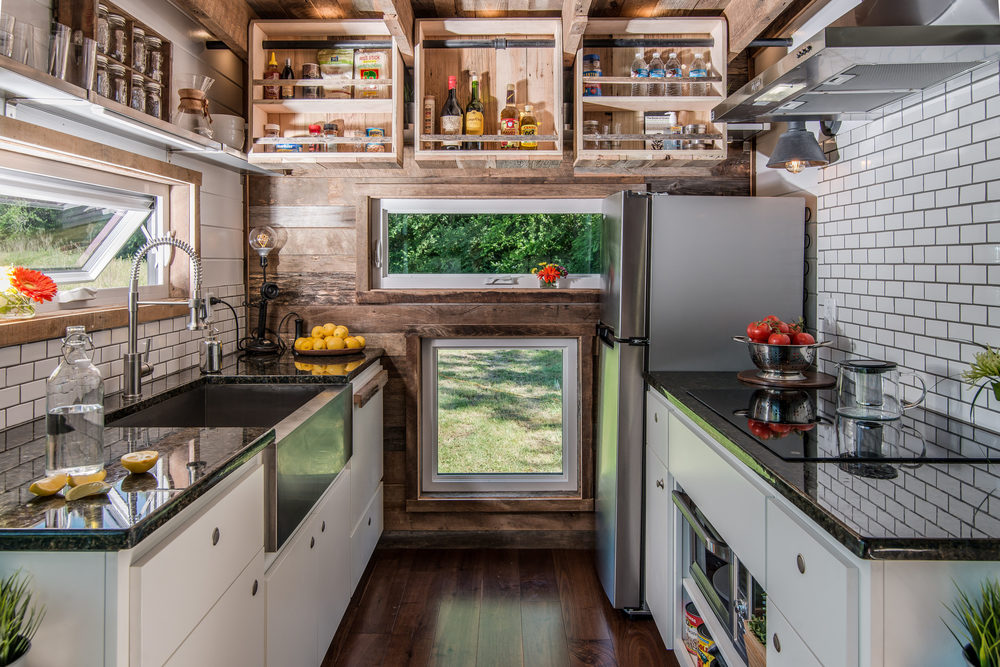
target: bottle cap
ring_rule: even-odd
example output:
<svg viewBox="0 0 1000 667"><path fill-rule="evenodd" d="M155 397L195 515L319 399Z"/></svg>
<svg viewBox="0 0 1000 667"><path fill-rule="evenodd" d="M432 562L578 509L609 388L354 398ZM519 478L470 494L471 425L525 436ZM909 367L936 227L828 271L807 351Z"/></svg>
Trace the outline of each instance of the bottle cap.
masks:
<svg viewBox="0 0 1000 667"><path fill-rule="evenodd" d="M265 132L270 131L276 131L276 132L280 131L280 125L278 124L264 124L263 128Z"/></svg>
<svg viewBox="0 0 1000 667"><path fill-rule="evenodd" d="M695 52L692 56L696 59L702 58L702 53L700 52Z"/></svg>
<svg viewBox="0 0 1000 667"><path fill-rule="evenodd" d="M457 85L457 77L455 76L449 76L448 79L448 85L449 89L454 89Z"/></svg>
<svg viewBox="0 0 1000 667"><path fill-rule="evenodd" d="M524 105L524 109L525 113L529 113L533 110L533 106L529 104Z"/></svg>
<svg viewBox="0 0 1000 667"><path fill-rule="evenodd" d="M660 52L655 52L655 50L652 54L652 57L655 58L659 58L660 56Z"/></svg>
<svg viewBox="0 0 1000 667"><path fill-rule="evenodd" d="M670 52L668 56L670 58L676 58L676 52Z"/></svg>
<svg viewBox="0 0 1000 667"><path fill-rule="evenodd" d="M642 58L644 57L644 53L640 51L636 53L636 58Z"/></svg>
<svg viewBox="0 0 1000 667"><path fill-rule="evenodd" d="M478 73L471 73L471 80L474 81L478 81L479 77Z"/></svg>

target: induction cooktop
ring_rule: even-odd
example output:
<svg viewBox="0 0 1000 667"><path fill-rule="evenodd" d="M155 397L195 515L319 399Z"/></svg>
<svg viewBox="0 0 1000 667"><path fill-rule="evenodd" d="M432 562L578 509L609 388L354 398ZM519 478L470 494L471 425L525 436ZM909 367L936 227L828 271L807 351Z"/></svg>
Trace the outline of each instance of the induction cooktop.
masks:
<svg viewBox="0 0 1000 667"><path fill-rule="evenodd" d="M887 422L867 421L843 418L836 415L836 393L830 390L792 390L748 387L744 389L688 391L690 395L781 459L789 461L838 462L846 471L868 477L894 476L895 472L887 463L1000 463L1000 434L922 407L907 410L901 419Z"/></svg>

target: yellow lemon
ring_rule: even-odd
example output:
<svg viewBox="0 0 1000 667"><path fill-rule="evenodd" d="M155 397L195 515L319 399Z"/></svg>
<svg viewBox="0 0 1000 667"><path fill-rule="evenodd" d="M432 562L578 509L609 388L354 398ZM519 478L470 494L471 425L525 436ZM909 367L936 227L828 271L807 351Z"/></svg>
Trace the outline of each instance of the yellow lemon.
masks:
<svg viewBox="0 0 1000 667"><path fill-rule="evenodd" d="M107 474L106 470L102 469L94 474L76 476L70 475L68 479L68 484L73 487L93 482L99 482L105 479Z"/></svg>
<svg viewBox="0 0 1000 667"><path fill-rule="evenodd" d="M331 350L340 350L345 348L345 340L337 336L332 336L327 339L327 348Z"/></svg>
<svg viewBox="0 0 1000 667"><path fill-rule="evenodd" d="M106 493L112 486L102 481L94 481L78 485L71 489L66 495L66 500L71 501L94 495Z"/></svg>
<svg viewBox="0 0 1000 667"><path fill-rule="evenodd" d="M294 365L297 370L307 371L312 369L312 364L301 362L294 362Z"/></svg>
<svg viewBox="0 0 1000 667"><path fill-rule="evenodd" d="M366 345L366 341L364 337L360 335L355 335L354 338L359 342L361 347L363 347Z"/></svg>
<svg viewBox="0 0 1000 667"><path fill-rule="evenodd" d="M335 330L337 329L336 325L329 323L325 323L322 327L324 337L334 335Z"/></svg>
<svg viewBox="0 0 1000 667"><path fill-rule="evenodd" d="M131 473L137 474L146 472L152 468L158 460L159 456L158 452L151 450L143 450L141 451L131 452L124 455L120 459L123 466Z"/></svg>
<svg viewBox="0 0 1000 667"><path fill-rule="evenodd" d="M349 335L349 331L347 327L342 325L338 325L334 330L333 335L343 338L347 338Z"/></svg>
<svg viewBox="0 0 1000 667"><path fill-rule="evenodd" d="M326 375L343 375L345 371L345 366L342 364L335 364L326 366Z"/></svg>
<svg viewBox="0 0 1000 667"><path fill-rule="evenodd" d="M311 331L311 336L314 338L319 338L324 336L323 326L314 326Z"/></svg>
<svg viewBox="0 0 1000 667"><path fill-rule="evenodd" d="M344 341L346 347L350 349L359 349L362 347L355 337L347 337Z"/></svg>
<svg viewBox="0 0 1000 667"><path fill-rule="evenodd" d="M153 490L157 488L158 484L157 478L151 474L147 473L131 474L122 480L120 486L121 490L126 493L133 493Z"/></svg>
<svg viewBox="0 0 1000 667"><path fill-rule="evenodd" d="M322 338L314 338L313 341L313 345L312 350L323 350L327 349L326 341Z"/></svg>
<svg viewBox="0 0 1000 667"><path fill-rule="evenodd" d="M293 346L294 350L301 350L306 341L311 340L306 337L300 337L295 340Z"/></svg>
<svg viewBox="0 0 1000 667"><path fill-rule="evenodd" d="M29 491L36 496L47 496L55 494L63 488L67 482L67 475L60 473L33 482L29 487Z"/></svg>
<svg viewBox="0 0 1000 667"><path fill-rule="evenodd" d="M308 351L313 349L314 341L317 339L311 338L303 338L301 343L296 349L303 351Z"/></svg>
<svg viewBox="0 0 1000 667"><path fill-rule="evenodd" d="M359 367L365 361L361 360L357 360L359 361L354 361L346 364L345 368L345 372L349 372Z"/></svg>

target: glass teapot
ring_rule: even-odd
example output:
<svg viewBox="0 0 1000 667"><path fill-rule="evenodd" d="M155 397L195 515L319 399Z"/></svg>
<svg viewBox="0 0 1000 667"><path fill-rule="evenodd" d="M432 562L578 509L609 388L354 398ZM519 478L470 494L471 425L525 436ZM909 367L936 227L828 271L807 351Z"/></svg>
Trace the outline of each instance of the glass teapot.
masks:
<svg viewBox="0 0 1000 667"><path fill-rule="evenodd" d="M837 414L854 419L873 421L885 421L898 419L902 416L903 410L914 407L922 403L926 395L926 386L922 379L914 373L902 374L895 363L881 360L851 359L840 363L837 390L838 399ZM904 376L911 376L920 387L920 397L913 402L904 401L899 379Z"/></svg>

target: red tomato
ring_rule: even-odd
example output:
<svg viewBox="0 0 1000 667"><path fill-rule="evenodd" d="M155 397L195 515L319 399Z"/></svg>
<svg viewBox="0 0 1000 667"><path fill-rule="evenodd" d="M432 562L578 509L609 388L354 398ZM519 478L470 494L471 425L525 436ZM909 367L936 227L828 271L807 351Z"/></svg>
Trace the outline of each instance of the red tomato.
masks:
<svg viewBox="0 0 1000 667"><path fill-rule="evenodd" d="M790 329L790 333L794 334L795 333L801 333L803 330L804 321L800 318L798 321L789 325Z"/></svg>
<svg viewBox="0 0 1000 667"><path fill-rule="evenodd" d="M752 322L747 325L746 334L748 338L753 339L755 331L758 325L758 322Z"/></svg>
<svg viewBox="0 0 1000 667"><path fill-rule="evenodd" d="M748 333L751 340L760 343L766 343L771 333L770 329L766 324L756 323L752 331L748 327Z"/></svg>
<svg viewBox="0 0 1000 667"><path fill-rule="evenodd" d="M811 345L815 343L815 338L810 334L806 332L801 332L799 333L794 333L791 338L792 338L792 344L799 345Z"/></svg>
<svg viewBox="0 0 1000 667"><path fill-rule="evenodd" d="M752 419L747 419L748 428L752 434L762 440L767 440L773 437L774 434L772 433L765 423Z"/></svg>
<svg viewBox="0 0 1000 667"><path fill-rule="evenodd" d="M808 431L812 430L815 426L815 424L803 424L799 425L794 425L795 430L800 431Z"/></svg>
<svg viewBox="0 0 1000 667"><path fill-rule="evenodd" d="M776 323L781 321L779 318L773 315L770 315L763 318L762 322L772 322Z"/></svg>
<svg viewBox="0 0 1000 667"><path fill-rule="evenodd" d="M770 335L767 341L768 344L777 345L789 345L791 342L790 338L787 334L781 333L775 333Z"/></svg>
<svg viewBox="0 0 1000 667"><path fill-rule="evenodd" d="M768 425L770 429L776 433L785 434L790 432L793 430L793 426L788 424L772 423Z"/></svg>
<svg viewBox="0 0 1000 667"><path fill-rule="evenodd" d="M790 334L792 330L791 329L790 325L784 322L780 321L774 324L776 329L777 333L786 334Z"/></svg>

